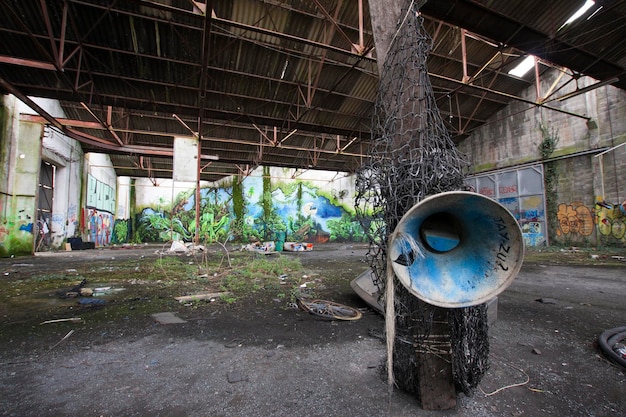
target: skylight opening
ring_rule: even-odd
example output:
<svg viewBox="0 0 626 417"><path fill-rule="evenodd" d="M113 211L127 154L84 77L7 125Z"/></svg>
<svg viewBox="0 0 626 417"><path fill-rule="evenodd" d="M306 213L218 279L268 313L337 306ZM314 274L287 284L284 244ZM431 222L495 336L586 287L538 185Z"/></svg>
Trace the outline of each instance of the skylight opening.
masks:
<svg viewBox="0 0 626 417"><path fill-rule="evenodd" d="M595 4L595 0L587 0L575 13L571 15L559 29L559 30L578 19L579 18L583 15Z"/></svg>
<svg viewBox="0 0 626 417"><path fill-rule="evenodd" d="M535 58L533 55L529 55L515 67L508 72L508 74L518 77L523 77L528 71L534 67L535 63Z"/></svg>
<svg viewBox="0 0 626 417"><path fill-rule="evenodd" d="M508 72L508 74L518 77L522 77L535 66L535 57L531 55L527 55L525 59L521 61L518 65ZM584 4L574 13L567 19L559 29L560 30L573 22L578 19L586 13L589 9L595 5L595 0L586 0ZM599 9L590 16L590 17L594 15Z"/></svg>

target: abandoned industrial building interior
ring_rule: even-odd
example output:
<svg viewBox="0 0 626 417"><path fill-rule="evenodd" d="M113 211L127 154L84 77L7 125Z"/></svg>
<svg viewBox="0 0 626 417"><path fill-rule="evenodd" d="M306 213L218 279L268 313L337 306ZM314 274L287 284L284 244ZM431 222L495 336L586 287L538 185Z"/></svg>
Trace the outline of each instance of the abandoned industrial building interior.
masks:
<svg viewBox="0 0 626 417"><path fill-rule="evenodd" d="M7 0L0 3L0 271L0 414L7 416L322 416L626 416L626 114L626 0L487 1L483 0L93 0L33 1Z"/></svg>

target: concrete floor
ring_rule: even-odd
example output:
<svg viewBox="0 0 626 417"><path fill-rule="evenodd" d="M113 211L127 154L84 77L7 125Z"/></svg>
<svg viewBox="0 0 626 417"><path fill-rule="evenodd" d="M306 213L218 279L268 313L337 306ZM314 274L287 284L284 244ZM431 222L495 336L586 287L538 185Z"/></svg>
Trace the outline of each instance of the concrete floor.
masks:
<svg viewBox="0 0 626 417"><path fill-rule="evenodd" d="M6 313L0 331L0 415L5 416L339 416L452 416L475 417L508 416L565 416L626 417L626 371L607 361L597 347L597 338L603 330L626 325L626 268L620 264L613 266L554 264L568 259L557 252L549 261L526 260L515 282L499 297L497 321L491 326L491 366L472 398L459 394L456 409L443 411L423 411L416 399L397 390L390 398L379 368L385 357L385 345L379 338L385 321L350 291L349 280L365 269L363 245L322 245L310 253L298 255L307 270L321 279L339 273L345 275L344 284L325 287L324 296L364 310L363 318L353 322L326 322L280 303L241 302L229 307L213 305L196 309L180 307L173 312L186 323L157 326L150 317L113 317L97 325L87 322L77 327L66 323L44 334L36 322L15 323ZM153 254L154 248L124 251L100 250L53 254L0 261L4 274L0 279L9 280L44 270L66 270L100 262L110 264ZM69 338L61 340L71 329L75 331ZM1 298L16 296L5 292Z"/></svg>

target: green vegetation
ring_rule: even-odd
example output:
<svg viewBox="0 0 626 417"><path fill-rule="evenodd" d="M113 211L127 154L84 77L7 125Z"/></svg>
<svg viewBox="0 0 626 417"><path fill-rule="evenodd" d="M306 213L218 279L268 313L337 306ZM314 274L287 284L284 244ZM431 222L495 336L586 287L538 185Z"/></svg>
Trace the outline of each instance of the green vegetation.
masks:
<svg viewBox="0 0 626 417"><path fill-rule="evenodd" d="M192 255L175 255L143 257L124 261L116 260L85 263L77 269L68 269L62 264L39 273L13 273L0 282L0 293L2 297L0 312L11 319L11 323L27 323L34 326L45 320L80 316L92 326L101 320L106 322L116 318L149 319L149 314L165 311L179 310L186 307L219 309L236 307L240 302L266 302L273 299L284 299L292 295L299 287L304 272L298 258L279 254L268 256L250 252L230 252L228 264L223 261L223 254L218 251L210 251ZM101 297L107 303L102 306L80 305L77 298L69 298L64 295L84 280L86 288L111 287L114 291ZM208 293L223 294L220 299L192 301L183 306L175 297ZM4 333L11 324L0 325L0 334Z"/></svg>
<svg viewBox="0 0 626 417"><path fill-rule="evenodd" d="M558 220L557 216L558 206L558 197L557 193L558 173L556 160L549 162L544 162L544 181L546 200L546 214L548 226L548 236L557 236L556 231L558 227ZM558 133L555 128L549 128L542 124L540 127L543 139L539 146L539 149L542 159L547 160L552 156L558 144L559 140Z"/></svg>

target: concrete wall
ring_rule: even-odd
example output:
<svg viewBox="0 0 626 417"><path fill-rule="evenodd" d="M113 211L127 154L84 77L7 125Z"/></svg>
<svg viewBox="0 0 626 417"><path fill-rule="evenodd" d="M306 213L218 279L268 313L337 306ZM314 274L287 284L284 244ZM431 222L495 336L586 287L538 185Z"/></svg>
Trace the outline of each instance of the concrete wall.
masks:
<svg viewBox="0 0 626 417"><path fill-rule="evenodd" d="M50 230L51 240L50 244L52 248L61 247L67 237L80 236L80 204L82 176L84 157L80 144L56 131L46 127L42 143L42 159L55 166L55 186Z"/></svg>
<svg viewBox="0 0 626 417"><path fill-rule="evenodd" d="M34 246L34 231L40 159L40 139L42 132L42 126L37 124L20 122L16 107L17 100L13 97L2 96L2 127L0 143L3 147L1 156L3 169L0 200L0 256L20 255L32 253Z"/></svg>
<svg viewBox="0 0 626 417"><path fill-rule="evenodd" d="M117 207L117 177L109 156L105 154L89 153L85 155L85 169L83 175L83 190L85 202L83 216L84 221L80 236L85 241L93 243L97 247L106 246L112 243L115 214Z"/></svg>
<svg viewBox="0 0 626 417"><path fill-rule="evenodd" d="M626 142L626 92L610 86L604 86L565 100L548 102L549 106L588 118L581 117L520 102L514 102L502 111L494 115L489 123L474 132L460 144L459 148L469 156L472 162L474 174L491 172L523 166L538 161L544 163L544 172L555 171L554 188L545 190L547 201L554 201L552 205L548 204L549 240L551 244L604 245L620 246L625 245L626 217L619 207L626 199L626 183L623 176L626 168L626 146L617 146ZM540 150L546 132L558 139L555 150L544 160ZM555 70L542 75L541 90L546 92L559 76ZM556 95L562 95L576 91L576 83L563 84L568 76L556 83L561 88ZM594 84L595 80L585 77L578 79L578 89ZM534 85L521 95L530 100L536 100L536 91ZM598 156L604 151L608 152L603 156Z"/></svg>
<svg viewBox="0 0 626 417"><path fill-rule="evenodd" d="M63 248L67 238L76 237L102 245L109 244L115 206L110 200L115 199L116 177L108 156L92 154L85 156L78 142L49 127L25 120L25 116L37 113L11 95L2 96L0 116L0 162L3 168L0 178L0 256L29 254L35 250L46 250ZM45 226L36 218L39 198L39 179L42 160L54 166L52 171L54 179L51 215ZM54 117L65 117L58 101L34 98L36 103ZM87 184L98 184L95 190L88 190ZM86 202L95 202L89 208Z"/></svg>

